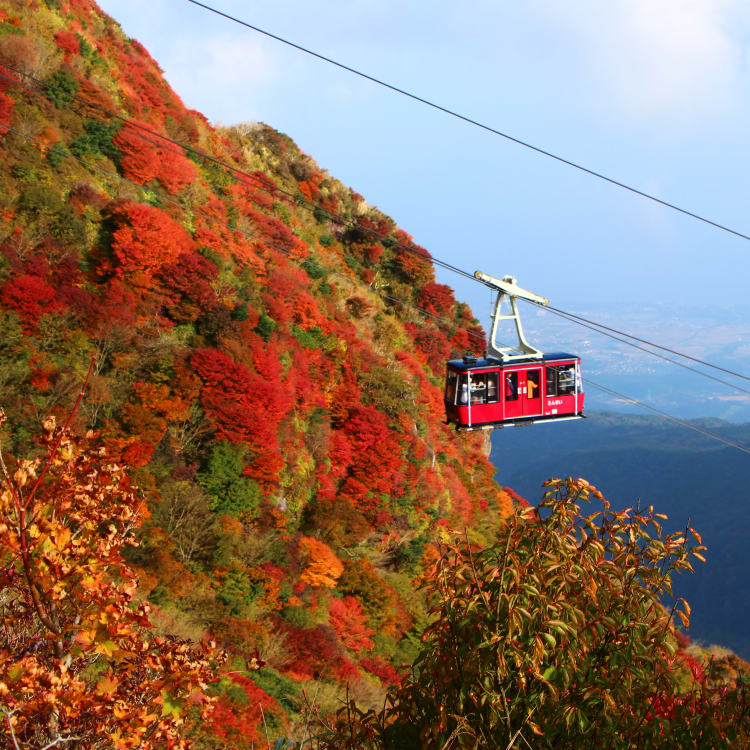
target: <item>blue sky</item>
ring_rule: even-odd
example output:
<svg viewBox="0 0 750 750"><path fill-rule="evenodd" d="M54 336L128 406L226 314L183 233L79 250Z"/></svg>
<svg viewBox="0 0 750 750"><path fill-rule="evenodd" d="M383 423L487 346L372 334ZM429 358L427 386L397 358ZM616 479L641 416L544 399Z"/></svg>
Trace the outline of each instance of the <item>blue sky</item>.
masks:
<svg viewBox="0 0 750 750"><path fill-rule="evenodd" d="M606 310L627 330L628 312L657 304L663 317L681 320L695 309L730 304L749 314L750 244L578 172L355 77L180 0L99 0L100 6L148 48L185 104L224 124L261 120L288 134L325 169L391 216L435 256L471 271L516 275L521 285L547 297L558 307L581 313ZM536 145L750 235L750 141L750 6L741 0L555 0L438 2L378 0L328 2L213 0L215 7ZM451 274L439 274L486 324L490 293ZM648 316L641 316L637 334L649 336Z"/></svg>

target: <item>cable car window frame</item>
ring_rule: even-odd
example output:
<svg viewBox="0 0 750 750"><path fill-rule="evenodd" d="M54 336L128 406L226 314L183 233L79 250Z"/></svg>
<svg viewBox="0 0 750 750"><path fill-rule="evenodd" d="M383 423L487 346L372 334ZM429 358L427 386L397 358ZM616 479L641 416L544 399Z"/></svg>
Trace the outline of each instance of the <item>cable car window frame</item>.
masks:
<svg viewBox="0 0 750 750"><path fill-rule="evenodd" d="M546 369L545 386L545 393L548 398L552 398L564 396L574 396L583 392L579 389L580 371L577 363L568 363L570 364L552 365L547 365Z"/></svg>
<svg viewBox="0 0 750 750"><path fill-rule="evenodd" d="M460 378L459 373L454 370L449 369L447 372L445 394L445 398L446 402L456 406L457 403L458 385Z"/></svg>
<svg viewBox="0 0 750 750"><path fill-rule="evenodd" d="M498 403L498 372L469 372L470 380L470 394L472 406Z"/></svg>

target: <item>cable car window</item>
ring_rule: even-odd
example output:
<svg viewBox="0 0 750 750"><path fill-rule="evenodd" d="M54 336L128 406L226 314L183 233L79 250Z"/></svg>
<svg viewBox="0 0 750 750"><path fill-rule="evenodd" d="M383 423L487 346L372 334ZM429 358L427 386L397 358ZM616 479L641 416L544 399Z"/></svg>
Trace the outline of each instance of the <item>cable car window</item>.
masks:
<svg viewBox="0 0 750 750"><path fill-rule="evenodd" d="M558 367L553 365L548 365L546 369L546 396L550 397L554 397L558 395Z"/></svg>
<svg viewBox="0 0 750 750"><path fill-rule="evenodd" d="M573 365L551 365L547 366L546 379L546 395L550 397L566 395L573 395L576 391L576 367Z"/></svg>
<svg viewBox="0 0 750 750"><path fill-rule="evenodd" d="M513 401L518 399L518 372L511 372L509 373L505 373L505 383L504 387L505 397L505 401Z"/></svg>
<svg viewBox="0 0 750 750"><path fill-rule="evenodd" d="M487 381L487 403L496 403L498 400L498 372L493 373L489 373L486 375Z"/></svg>
<svg viewBox="0 0 750 750"><path fill-rule="evenodd" d="M467 375L462 375L460 378L460 385L458 391L458 403L464 405L468 403L468 396Z"/></svg>
<svg viewBox="0 0 750 750"><path fill-rule="evenodd" d="M456 388L458 380L458 373L448 369L446 381L445 398L446 402L452 404L456 404Z"/></svg>
<svg viewBox="0 0 750 750"><path fill-rule="evenodd" d="M539 396L539 392L540 370L535 370L526 372L526 395L527 399L532 399Z"/></svg>
<svg viewBox="0 0 750 750"><path fill-rule="evenodd" d="M498 373L473 373L470 380L471 384L471 404L477 404L494 403L498 400L497 396L498 390Z"/></svg>
<svg viewBox="0 0 750 750"><path fill-rule="evenodd" d="M575 370L574 366L560 366L558 373L558 395L572 395L575 391Z"/></svg>

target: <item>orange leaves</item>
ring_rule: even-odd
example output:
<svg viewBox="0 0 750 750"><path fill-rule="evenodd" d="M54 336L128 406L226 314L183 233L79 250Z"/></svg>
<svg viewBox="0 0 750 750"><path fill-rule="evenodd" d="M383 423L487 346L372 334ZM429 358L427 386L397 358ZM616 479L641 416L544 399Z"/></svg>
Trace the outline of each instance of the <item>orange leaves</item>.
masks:
<svg viewBox="0 0 750 750"><path fill-rule="evenodd" d="M189 253L193 250L192 240L182 226L163 211L145 204L125 201L113 204L110 213L116 228L113 233L112 249L118 274L130 276L135 283L145 286L149 285L153 273L166 264L173 262L183 253Z"/></svg>
<svg viewBox="0 0 750 750"><path fill-rule="evenodd" d="M121 152L120 167L126 177L141 185L157 178L170 194L174 194L197 178L196 166L183 154L182 149L152 133L153 127L147 124L135 121L125 123L112 141Z"/></svg>
<svg viewBox="0 0 750 750"><path fill-rule="evenodd" d="M43 442L50 454L49 470L43 483L42 459L17 462L12 480L6 472L0 514L0 564L5 572L2 582L4 600L17 603L5 612L5 642L0 650L0 682L3 686L3 703L13 709L15 738L25 745L39 740L50 741L50 726L62 736L77 736L85 748L103 735L137 738L120 746L152 748L177 737L185 718L182 704L211 677L211 645L196 646L176 640L144 639L143 628L149 626L146 605L135 608L133 574L120 557L120 547L133 541L130 533L140 501L121 465L81 441L62 435L52 419L45 421ZM90 664L103 658L110 667L92 684L84 676ZM160 719L148 711L148 704L166 696L171 711ZM0 737L6 739L7 726L1 725ZM205 714L211 709L211 701L204 704Z"/></svg>
<svg viewBox="0 0 750 750"><path fill-rule="evenodd" d="M305 566L299 580L312 587L334 588L343 571L343 565L330 547L323 542L311 537L302 537L299 541L299 546L305 559Z"/></svg>

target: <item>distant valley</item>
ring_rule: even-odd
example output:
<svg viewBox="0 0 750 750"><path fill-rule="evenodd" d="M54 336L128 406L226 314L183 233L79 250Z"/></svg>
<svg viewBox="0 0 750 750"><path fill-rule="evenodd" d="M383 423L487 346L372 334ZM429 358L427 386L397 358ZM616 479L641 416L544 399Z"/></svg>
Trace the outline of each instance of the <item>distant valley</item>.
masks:
<svg viewBox="0 0 750 750"><path fill-rule="evenodd" d="M746 616L750 609L750 545L750 495L746 478L750 475L750 455L660 418L591 411L586 420L499 430L493 432L491 460L497 469L497 481L511 487L534 504L541 498L543 480L553 476L583 476L602 491L615 508L654 504L657 511L668 514L667 532L689 525L698 530L708 548L706 564L696 563L695 575L681 575L674 580L675 595L686 597L693 609L690 636L702 642L717 643L732 649L745 658L750 657L750 633ZM733 441L750 446L750 424L737 425L713 419L694 423Z"/></svg>

